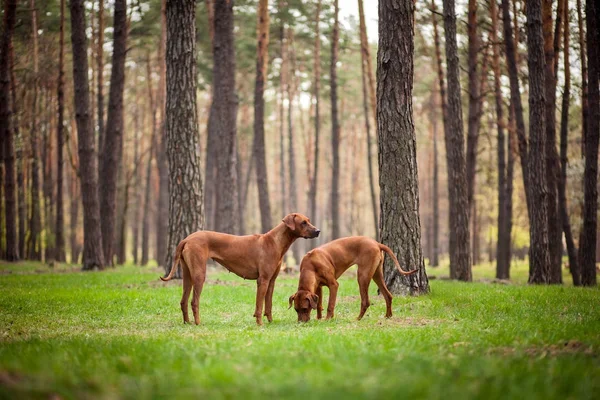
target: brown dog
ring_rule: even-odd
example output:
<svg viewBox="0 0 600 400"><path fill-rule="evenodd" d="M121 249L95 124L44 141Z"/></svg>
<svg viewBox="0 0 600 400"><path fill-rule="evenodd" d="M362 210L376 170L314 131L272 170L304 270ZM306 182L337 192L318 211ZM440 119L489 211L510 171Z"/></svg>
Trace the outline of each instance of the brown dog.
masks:
<svg viewBox="0 0 600 400"><path fill-rule="evenodd" d="M177 247L171 271L166 278L160 277L164 281L170 280L177 269L177 264L181 263L183 279L183 294L180 305L183 315L184 323L189 323L188 308L188 302L190 293L193 285L194 292L191 304L196 325L200 323L199 310L199 299L206 276L206 261L211 258L235 274L245 279L257 280L257 287L256 306L254 315L258 325L262 325L262 316L263 302L265 306L265 315L272 323L272 299L275 281L278 275L284 255L292 243L298 238L316 238L320 232L310 221L306 216L295 213L286 216L280 224L265 234L238 236L208 231L199 231L190 235L179 243Z"/></svg>
<svg viewBox="0 0 600 400"><path fill-rule="evenodd" d="M327 286L330 292L326 319L333 318L338 286L337 280L351 265L358 264L357 276L361 299L361 307L358 321L362 318L370 304L368 297L368 289L371 279L375 281L386 302L386 318L392 317L392 296L385 284L383 273L383 264L384 258L383 251L390 255L394 261L399 272L403 275L410 275L418 271L416 270L406 272L402 270L396 257L390 248L368 237L357 236L338 239L321 246L309 252L303 257L300 267L300 278L297 292L289 298L289 308L293 305L298 314L298 322L309 322L312 309L317 309L317 319L322 318L322 287Z"/></svg>

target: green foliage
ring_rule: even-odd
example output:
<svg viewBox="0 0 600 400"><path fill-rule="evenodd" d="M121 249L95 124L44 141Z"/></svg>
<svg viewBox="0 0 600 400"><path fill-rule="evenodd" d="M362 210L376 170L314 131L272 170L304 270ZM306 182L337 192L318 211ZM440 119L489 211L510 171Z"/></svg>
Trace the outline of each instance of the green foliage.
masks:
<svg viewBox="0 0 600 400"><path fill-rule="evenodd" d="M297 324L294 310L287 310L287 298L297 287L297 277L280 276L274 295L274 323L257 328L252 317L256 284L223 272L210 272L201 300L201 326L182 325L179 305L181 282L159 283L159 270L130 266L104 272L82 273L31 273L48 271L42 264L0 265L0 326L2 330L0 353L0 398L46 398L54 395L66 398L243 398L360 398L371 397L444 398L593 398L600 389L600 315L598 290L556 286L546 287L515 285L468 284L436 280L431 281L432 292L428 296L394 299L394 318L384 319L384 303L371 286L372 305L363 321L355 321L360 306L355 278L342 276L335 320Z"/></svg>

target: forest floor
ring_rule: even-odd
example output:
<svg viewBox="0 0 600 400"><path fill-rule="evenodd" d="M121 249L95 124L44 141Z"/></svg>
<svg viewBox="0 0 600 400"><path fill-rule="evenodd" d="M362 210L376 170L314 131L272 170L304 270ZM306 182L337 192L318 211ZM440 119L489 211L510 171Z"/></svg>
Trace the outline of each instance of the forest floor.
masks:
<svg viewBox="0 0 600 400"><path fill-rule="evenodd" d="M565 286L526 286L527 268L523 263L513 268L514 282L507 284L492 283L493 265L474 267L475 283L468 284L443 280L448 268L427 269L438 278L431 281L431 294L419 297L394 299L394 318L384 319L385 305L373 284L370 289L372 305L363 320L356 321L360 303L357 285L351 273L341 279L335 319L298 324L294 310L288 310L288 298L297 288L297 275L280 275L274 294L274 322L258 328L254 321L255 283L215 269L210 271L201 299L201 326L182 325L180 307L181 281L160 282L158 268L126 266L102 272L83 273L72 267L60 264L51 269L39 263L0 264L0 398L205 398L360 398L561 399L565 398L592 399L600 393L600 289L571 288L567 274Z"/></svg>

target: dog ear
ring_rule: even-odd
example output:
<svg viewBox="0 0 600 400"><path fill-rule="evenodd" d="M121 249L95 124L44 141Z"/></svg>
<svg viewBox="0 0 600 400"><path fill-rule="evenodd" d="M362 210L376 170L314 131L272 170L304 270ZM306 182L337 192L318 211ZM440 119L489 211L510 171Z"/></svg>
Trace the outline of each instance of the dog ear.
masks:
<svg viewBox="0 0 600 400"><path fill-rule="evenodd" d="M296 295L295 293L294 295L290 296L289 301L289 305L288 310L292 307L294 299L295 299Z"/></svg>
<svg viewBox="0 0 600 400"><path fill-rule="evenodd" d="M289 229L294 230L295 230L296 226L295 225L295 220L296 214L289 214L282 220Z"/></svg>
<svg viewBox="0 0 600 400"><path fill-rule="evenodd" d="M319 298L319 296L315 294L311 294L309 297L309 299L310 305L312 309L317 309L317 305Z"/></svg>

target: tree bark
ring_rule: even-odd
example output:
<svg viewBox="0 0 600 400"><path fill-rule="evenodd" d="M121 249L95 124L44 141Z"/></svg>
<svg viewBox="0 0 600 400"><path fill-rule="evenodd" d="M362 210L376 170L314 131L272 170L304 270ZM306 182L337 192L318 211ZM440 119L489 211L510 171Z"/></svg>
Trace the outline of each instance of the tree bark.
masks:
<svg viewBox="0 0 600 400"><path fill-rule="evenodd" d="M257 17L258 31L257 57L256 70L256 78L254 96L254 138L253 147L259 202L261 217L261 230L264 234L272 228L271 209L268 184L268 172L266 164L265 143L264 118L265 109L264 94L268 63L268 52L270 19L268 9L268 0L260 0Z"/></svg>
<svg viewBox="0 0 600 400"><path fill-rule="evenodd" d="M586 51L584 25L582 13L582 9L581 0L577 0L578 28L579 45L581 66L581 84L582 92L581 90L582 116L582 130L581 151L582 159L585 155L585 147L588 117L588 87L587 76L588 78L587 69L588 67Z"/></svg>
<svg viewBox="0 0 600 400"><path fill-rule="evenodd" d="M529 73L529 142L530 146L529 155L529 182L531 183L535 176L535 184L530 187L531 202L530 215L529 283L550 283L550 258L548 236L548 200L546 152L545 89L545 72L544 39L542 25L542 11L541 0L528 0L526 4L527 28L528 65Z"/></svg>
<svg viewBox="0 0 600 400"><path fill-rule="evenodd" d="M331 201L331 239L336 239L340 237L339 204L339 182L340 170L339 150L340 144L340 129L338 117L337 94L337 68L339 41L339 24L338 19L339 11L338 0L334 0L334 23L332 33L330 74L331 102L332 134L331 140L332 146L332 166Z"/></svg>
<svg viewBox="0 0 600 400"><path fill-rule="evenodd" d="M598 178L598 149L600 130L600 103L599 88L600 66L600 13L598 2L591 0L586 0L587 61L588 67L588 105L589 109L585 145L584 194L583 225L579 254L581 277L581 285L586 286L596 286L596 249L597 227L598 192L597 186Z"/></svg>
<svg viewBox="0 0 600 400"><path fill-rule="evenodd" d="M214 119L215 129L219 132L218 149L216 193L216 219L215 230L220 232L229 233L237 232L238 205L237 189L238 191L236 165L237 161L236 142L236 120L238 103L235 91L235 51L233 33L233 0L215 0L215 37L213 49L214 62L213 77L213 91Z"/></svg>
<svg viewBox="0 0 600 400"><path fill-rule="evenodd" d="M102 156L102 150L104 146L105 125L104 124L104 100L103 89L104 83L103 79L104 65L104 52L103 48L104 42L104 0L98 0L99 4L98 15L98 30L96 54L97 70L97 104L98 142L99 156Z"/></svg>
<svg viewBox="0 0 600 400"><path fill-rule="evenodd" d="M199 158L197 150L199 138L196 99L196 37L195 0L174 0L168 2L166 7L167 33L166 63L167 67L166 116L166 140L169 165L169 233L166 265L171 265L174 252L178 243L188 235L203 227L202 181ZM219 18L222 6L220 1L216 3L215 18ZM218 29L215 33L215 40L220 33Z"/></svg>
<svg viewBox="0 0 600 400"><path fill-rule="evenodd" d="M568 7L563 7L564 27L564 46L563 50L564 70L564 86L562 104L560 131L560 159L561 167L560 176L558 182L559 207L562 226L562 232L564 233L569 262L569 268L573 279L573 283L576 287L580 285L580 275L577 257L577 250L575 246L568 213L566 192L568 157L567 153L568 147L569 116L571 75L570 70L570 60L569 56L570 44L569 15L569 11Z"/></svg>
<svg viewBox="0 0 600 400"><path fill-rule="evenodd" d="M60 6L59 51L59 66L57 94L58 102L57 141L57 183L56 206L55 249L55 257L57 262L65 262L66 258L65 249L64 233L63 184L63 174L64 170L63 166L64 160L63 152L64 148L64 57L64 28L65 0L60 0Z"/></svg>
<svg viewBox="0 0 600 400"><path fill-rule="evenodd" d="M10 107L10 59L9 54L15 25L16 15L16 0L5 0L4 9L4 27L0 44L0 136L2 139L3 151L5 171L4 186L6 250L5 257L7 261L19 261L17 234L16 213L15 166L14 141L12 125L12 111Z"/></svg>
<svg viewBox="0 0 600 400"><path fill-rule="evenodd" d="M126 0L116 0L114 12L114 34L111 77L106 130L103 143L100 174L100 211L102 216L101 223L104 259L107 266L112 266L114 253L113 246L115 233L116 211L117 179L122 157L124 121L123 114L123 104L125 77L125 64L127 48L127 9Z"/></svg>
<svg viewBox="0 0 600 400"><path fill-rule="evenodd" d="M480 46L480 41L477 31L478 27L477 20L477 0L468 0L468 20L467 24L468 38L468 96L469 94L468 113L466 162L467 180L467 195L470 214L474 213L473 204L475 182L477 155L477 150L480 122L480 108L481 101L477 58Z"/></svg>
<svg viewBox="0 0 600 400"><path fill-rule="evenodd" d="M416 159L416 139L413 122L412 96L413 82L414 29L414 3L410 0L397 1L389 0L379 0L379 43L377 69L377 118L379 141L379 158L381 205L381 240L397 255L404 269L418 268L419 272L410 276L400 276L390 257L385 257L384 270L385 284L393 294L410 294L414 295L429 292L429 287L421 247L421 231L418 211L419 207L418 177Z"/></svg>
<svg viewBox="0 0 600 400"><path fill-rule="evenodd" d="M95 141L90 116L90 102L88 72L87 43L85 32L86 26L83 0L70 0L71 22L71 39L72 43L75 115L77 123L82 202L84 210L84 237L83 270L91 270L95 268L103 269L104 262L102 248L102 236L100 226L100 212L98 192L98 177L97 158L95 148Z"/></svg>
<svg viewBox="0 0 600 400"><path fill-rule="evenodd" d="M462 119L461 90L459 75L459 65L456 35L456 28L455 5L454 0L444 0L443 5L444 22L446 41L446 51L448 82L447 113L445 128L446 153L448 174L449 216L450 244L450 278L466 281L472 281L471 268L468 200L464 145L463 126Z"/></svg>
<svg viewBox="0 0 600 400"><path fill-rule="evenodd" d="M549 283L556 284L562 283L561 264L562 246L560 221L558 212L557 183L559 172L559 162L556 147L556 128L555 124L556 94L556 89L554 41L555 37L560 37L559 29L553 36L552 17L552 0L542 0L542 7L543 30L544 44L545 66L545 123L546 147L545 151L546 161L546 179L548 191L547 199L548 207L548 235L550 258L550 267ZM558 0L558 8L561 8L562 0Z"/></svg>
<svg viewBox="0 0 600 400"><path fill-rule="evenodd" d="M367 143L367 157L369 180L369 185L376 240L379 240L379 234L377 202L377 197L375 189L375 178L373 169L373 165L371 128L369 112L369 102L371 102L371 108L375 122L376 120L376 105L374 85L367 84L367 75L372 74L371 67L369 43L367 36L363 5L363 0L358 0L360 37L361 45L361 71L363 102L363 106L365 117L365 127ZM369 82L372 82L372 76L368 76ZM369 91L370 97L367 94Z"/></svg>
<svg viewBox="0 0 600 400"><path fill-rule="evenodd" d="M81 247L77 239L77 234L79 214L79 205L81 200L79 191L77 171L79 170L77 157L72 155L77 153L76 137L70 135L70 153L73 158L69 176L70 204L70 227L69 238L71 254L71 264L75 264L79 262L79 256L81 251ZM72 133L76 131L75 121L71 119Z"/></svg>
<svg viewBox="0 0 600 400"><path fill-rule="evenodd" d="M160 85L158 89L157 101L159 102L160 122L156 124L158 130L154 149L157 162L159 177L159 186L158 201L156 215L157 220L156 227L156 258L158 265L162 266L168 274L172 265L170 263L164 264L167 259L171 255L167 254L167 238L169 233L168 218L164 217L169 214L169 199L170 195L169 186L169 166L167 162L166 145L165 115L166 81L166 64L165 60L167 31L166 33L166 0L161 0L161 38L159 50Z"/></svg>
<svg viewBox="0 0 600 400"><path fill-rule="evenodd" d="M279 13L280 25L279 29L280 51L281 61L279 77L279 187L281 214L286 215L287 205L287 188L285 182L286 177L285 154L285 110L284 103L286 87L287 52L285 44L286 43L284 34L285 28L285 24L282 16L286 7L283 1L279 1Z"/></svg>
<svg viewBox="0 0 600 400"><path fill-rule="evenodd" d="M315 42L313 54L313 70L314 74L313 91L313 95L315 99L315 110L314 127L315 131L313 156L314 158L312 177L310 177L309 200L309 207L310 213L309 217L313 219L314 222L318 221L316 200L317 198L317 191L319 163L319 147L320 125L320 75L320 48L321 44L320 29L321 0L318 0L315 18Z"/></svg>

